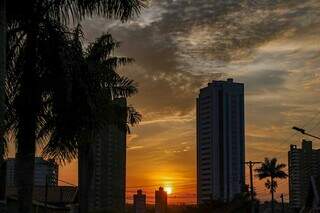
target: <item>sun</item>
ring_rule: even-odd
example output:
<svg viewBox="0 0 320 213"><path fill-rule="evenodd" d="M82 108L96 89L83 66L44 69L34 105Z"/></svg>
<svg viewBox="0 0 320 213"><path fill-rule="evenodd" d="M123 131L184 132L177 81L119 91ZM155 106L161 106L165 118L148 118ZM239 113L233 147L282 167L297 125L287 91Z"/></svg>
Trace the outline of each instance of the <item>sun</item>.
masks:
<svg viewBox="0 0 320 213"><path fill-rule="evenodd" d="M172 194L172 187L166 186L168 187L164 187L164 191L166 191L168 195Z"/></svg>

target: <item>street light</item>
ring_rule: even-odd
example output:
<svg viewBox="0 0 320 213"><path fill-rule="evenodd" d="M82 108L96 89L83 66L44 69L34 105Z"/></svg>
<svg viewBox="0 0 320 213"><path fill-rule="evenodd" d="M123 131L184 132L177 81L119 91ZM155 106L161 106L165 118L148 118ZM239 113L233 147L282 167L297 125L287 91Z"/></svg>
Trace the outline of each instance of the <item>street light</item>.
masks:
<svg viewBox="0 0 320 213"><path fill-rule="evenodd" d="M320 137L318 136L317 136L307 133L305 129L294 126L293 125L292 129L301 133L301 134L308 135L309 136L320 140Z"/></svg>

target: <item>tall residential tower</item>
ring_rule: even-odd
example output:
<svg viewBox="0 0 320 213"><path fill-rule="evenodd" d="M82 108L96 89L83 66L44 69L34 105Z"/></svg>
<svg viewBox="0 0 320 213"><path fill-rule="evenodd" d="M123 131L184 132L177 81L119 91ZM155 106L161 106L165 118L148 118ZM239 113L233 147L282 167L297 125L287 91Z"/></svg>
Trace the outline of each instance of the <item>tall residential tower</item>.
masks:
<svg viewBox="0 0 320 213"><path fill-rule="evenodd" d="M303 140L301 148L299 148L295 145L291 145L288 154L289 178L289 196L290 208L295 209L299 209L303 207L306 201L308 191L310 187L310 180L311 176L318 177L320 174L320 150L312 148L312 141Z"/></svg>
<svg viewBox="0 0 320 213"><path fill-rule="evenodd" d="M125 197L126 165L126 130L114 124L110 124L105 126L103 130L97 136L96 140L92 145L92 153L93 157L92 168L93 172L89 191L89 210L108 210L123 213L125 210ZM127 103L125 97L113 100L119 105L126 109ZM118 116L126 122L127 113L125 109L124 111L120 112Z"/></svg>
<svg viewBox="0 0 320 213"><path fill-rule="evenodd" d="M236 194L241 192L245 183L245 170L244 166L245 156L245 142L244 103L244 84L233 82L233 78L226 81L214 81L206 87L201 89L197 102L197 198L198 204L206 203L211 200L222 200L226 202L230 201Z"/></svg>

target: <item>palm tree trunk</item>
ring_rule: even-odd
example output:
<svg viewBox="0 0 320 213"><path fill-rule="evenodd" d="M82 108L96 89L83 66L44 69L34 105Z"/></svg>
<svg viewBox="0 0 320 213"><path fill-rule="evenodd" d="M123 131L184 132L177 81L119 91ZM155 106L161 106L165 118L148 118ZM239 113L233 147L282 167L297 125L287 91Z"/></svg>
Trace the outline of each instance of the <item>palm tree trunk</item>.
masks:
<svg viewBox="0 0 320 213"><path fill-rule="evenodd" d="M6 16L6 0L1 0L0 3L0 202L5 200L6 194L6 169L4 160L5 148L5 142L3 137L5 130L5 124L4 122L5 118L4 113L5 115L5 87L6 61L6 35L7 31Z"/></svg>
<svg viewBox="0 0 320 213"><path fill-rule="evenodd" d="M34 177L33 173L34 169L34 151L31 150L36 148L31 147L25 148L24 147L23 149L21 145L18 146L18 151L16 155L16 168L15 166L16 173L15 178L16 176L16 182L18 193L18 198L19 212L22 213L31 213L32 211L32 205L33 185L33 181ZM30 143L31 142L30 138L28 141L24 139L24 143L25 142L31 146L35 146ZM25 149L29 149L26 152Z"/></svg>
<svg viewBox="0 0 320 213"><path fill-rule="evenodd" d="M88 204L87 206L88 194L85 192L88 190L87 187L86 172L88 168L87 157L85 146L82 144L79 145L78 158L78 181L79 201L79 213L87 213L88 211Z"/></svg>
<svg viewBox="0 0 320 213"><path fill-rule="evenodd" d="M271 212L274 213L274 180L272 176L271 179Z"/></svg>
<svg viewBox="0 0 320 213"><path fill-rule="evenodd" d="M79 194L79 213L88 213L89 209L89 197L90 177L89 172L91 168L90 167L90 146L91 145L86 142L82 143L81 142L79 146L78 167L78 176L79 184L78 182Z"/></svg>
<svg viewBox="0 0 320 213"><path fill-rule="evenodd" d="M32 209L34 174L35 148L37 120L37 112L39 112L41 96L39 93L35 67L36 65L36 33L37 28L30 27L30 31L26 39L26 56L24 64L24 71L22 75L21 91L18 98L17 114L19 119L17 127L17 143L16 164L15 171L16 183L18 191L18 197L19 213L31 213Z"/></svg>

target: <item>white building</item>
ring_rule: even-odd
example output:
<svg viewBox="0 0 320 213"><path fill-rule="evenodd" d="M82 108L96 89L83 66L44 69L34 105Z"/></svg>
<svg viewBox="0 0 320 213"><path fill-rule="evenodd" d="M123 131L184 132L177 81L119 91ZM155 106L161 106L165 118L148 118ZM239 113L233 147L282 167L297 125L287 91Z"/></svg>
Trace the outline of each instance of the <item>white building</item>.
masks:
<svg viewBox="0 0 320 213"><path fill-rule="evenodd" d="M46 182L46 176L48 179L48 185L53 186L57 186L58 184L58 174L59 168L57 164L52 160L45 160L41 157L37 157L35 158L34 177L34 186L45 186ZM9 187L14 187L15 185L15 165L16 161L15 158L8 158L6 161L7 165L6 166L6 185Z"/></svg>
<svg viewBox="0 0 320 213"><path fill-rule="evenodd" d="M201 89L197 102L197 193L198 205L213 200L220 200L228 202L233 198L235 194L240 193L244 187L245 181L245 170L244 166L245 156L245 149L244 98L244 84L233 82L233 78L226 81L214 81L206 87Z"/></svg>

